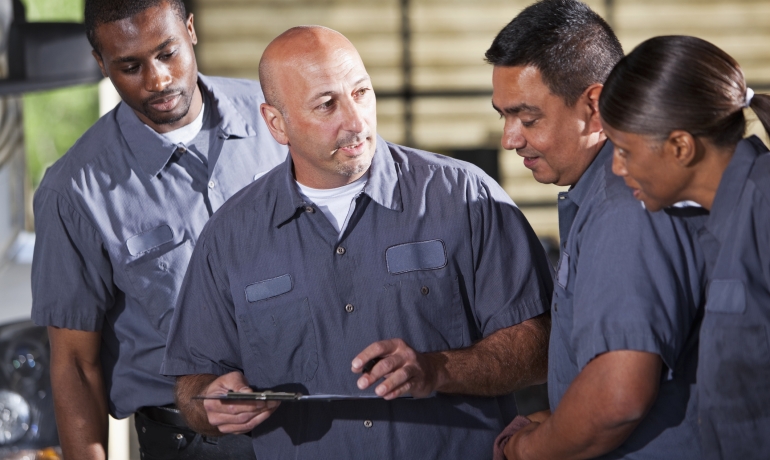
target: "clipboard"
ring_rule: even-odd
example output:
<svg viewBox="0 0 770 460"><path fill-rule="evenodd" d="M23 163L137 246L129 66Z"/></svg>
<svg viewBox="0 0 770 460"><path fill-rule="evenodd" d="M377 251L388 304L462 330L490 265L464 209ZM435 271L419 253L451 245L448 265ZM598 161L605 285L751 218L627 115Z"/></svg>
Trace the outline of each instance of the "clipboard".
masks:
<svg viewBox="0 0 770 460"><path fill-rule="evenodd" d="M381 397L373 394L369 395L351 395L325 394L305 395L301 393L281 392L263 391L265 392L229 392L225 394L215 395L202 395L194 396L193 399L209 399L225 401L304 401L332 401L355 400L363 400L382 399ZM412 396L402 396L395 399L412 399Z"/></svg>

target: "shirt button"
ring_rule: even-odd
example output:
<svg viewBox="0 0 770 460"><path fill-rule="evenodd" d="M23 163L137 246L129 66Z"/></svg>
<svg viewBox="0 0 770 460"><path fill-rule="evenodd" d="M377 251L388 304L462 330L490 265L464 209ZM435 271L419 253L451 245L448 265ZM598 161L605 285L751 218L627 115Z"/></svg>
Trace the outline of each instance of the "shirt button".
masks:
<svg viewBox="0 0 770 460"><path fill-rule="evenodd" d="M215 187L215 183L212 179L208 184L208 188L213 189Z"/></svg>
<svg viewBox="0 0 770 460"><path fill-rule="evenodd" d="M348 304L345 306L345 310L349 313L352 313L354 310L354 306L352 304Z"/></svg>
<svg viewBox="0 0 770 460"><path fill-rule="evenodd" d="M426 286L422 286L420 290L421 294L423 295L427 295L430 291L428 287Z"/></svg>
<svg viewBox="0 0 770 460"><path fill-rule="evenodd" d="M316 212L312 206L306 206L305 208L305 212L312 213Z"/></svg>
<svg viewBox="0 0 770 460"><path fill-rule="evenodd" d="M336 254L341 255L345 254L346 251L344 247L340 246L336 248Z"/></svg>
<svg viewBox="0 0 770 460"><path fill-rule="evenodd" d="M176 439L179 440L183 439L184 436L181 434L176 434Z"/></svg>
<svg viewBox="0 0 770 460"><path fill-rule="evenodd" d="M371 420L365 420L363 423L364 427L369 428L370 428L374 425L373 424Z"/></svg>

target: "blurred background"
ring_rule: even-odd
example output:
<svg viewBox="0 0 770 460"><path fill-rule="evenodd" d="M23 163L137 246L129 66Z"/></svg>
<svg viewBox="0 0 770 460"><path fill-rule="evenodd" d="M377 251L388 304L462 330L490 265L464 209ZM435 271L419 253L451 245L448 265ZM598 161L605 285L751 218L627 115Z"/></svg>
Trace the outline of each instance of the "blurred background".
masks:
<svg viewBox="0 0 770 460"><path fill-rule="evenodd" d="M547 247L558 238L556 195L560 187L537 184L514 153L499 149L503 124L491 106L491 68L482 58L496 33L531 1L516 0L187 0L186 5L194 14L199 43L196 50L200 71L206 74L257 79L260 55L270 40L293 25L318 24L334 28L348 37L358 49L372 78L378 101L378 133L391 141L441 153L476 163L498 180L515 200ZM47 339L38 336L31 343L37 347L34 353L12 341L5 325L16 327L14 334L26 337L35 335L19 322L30 318L29 270L35 228L31 212L31 197L45 170L70 147L81 134L118 101L108 82L96 83L98 78L88 77L94 83L45 91L45 85L0 89L0 323L0 369L8 368L9 381L38 385L37 401L42 409L27 409L27 421L22 423L24 408L17 406L14 426L0 417L0 458L20 458L21 442L30 439L34 416L45 420L45 401L50 401L40 370L46 364ZM612 25L626 51L651 36L673 34L694 35L715 43L739 61L753 90L770 93L770 2L763 0L590 0L586 2ZM23 4L28 22L83 22L83 0L13 0ZM112 460L136 458L136 448L117 440L111 452ZM0 0L0 29L6 38L12 17L11 0ZM9 76L7 40L0 44L0 78ZM0 379L0 411L8 407ZM750 131L765 137L758 122L751 122ZM114 428L125 438L129 426L125 423ZM50 458L42 450L25 458ZM18 378L19 369L30 371Z"/></svg>

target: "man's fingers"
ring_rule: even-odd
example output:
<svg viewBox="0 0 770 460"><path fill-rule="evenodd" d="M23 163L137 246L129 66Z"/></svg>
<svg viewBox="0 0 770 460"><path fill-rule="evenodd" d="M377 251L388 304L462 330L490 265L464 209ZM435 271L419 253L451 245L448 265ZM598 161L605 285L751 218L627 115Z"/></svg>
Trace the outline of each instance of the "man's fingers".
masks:
<svg viewBox="0 0 770 460"><path fill-rule="evenodd" d="M363 390L382 378L387 376L395 370L404 364L402 357L397 355L392 355L378 361L367 374L365 373L358 379L357 384L358 388Z"/></svg>
<svg viewBox="0 0 770 460"><path fill-rule="evenodd" d="M218 426L219 431L226 434L238 434L250 432L257 426L266 420L276 409L277 407L265 411L248 420L244 423L231 423Z"/></svg>
<svg viewBox="0 0 770 460"><path fill-rule="evenodd" d="M361 373L366 363L373 359L373 358L385 356L393 352L398 346L392 338L391 340L386 340L373 343L367 347L352 360L351 369L354 373Z"/></svg>
<svg viewBox="0 0 770 460"><path fill-rule="evenodd" d="M409 390L401 390L401 387L409 383L410 389L412 385L410 382L414 377L414 368L410 366L408 367L401 367L393 372L379 385L375 389L375 393L379 396L385 397L387 395L391 395L398 392L398 397L399 396ZM389 400L393 398L385 398Z"/></svg>
<svg viewBox="0 0 770 460"><path fill-rule="evenodd" d="M222 432L222 427L227 426L233 427L237 426L243 429L255 419L261 420L265 419L276 410L280 403L279 401L270 401L266 404L259 400L260 406L248 405L237 405L238 407L230 407L235 405L223 405L219 410L207 411L209 423L214 426L218 427Z"/></svg>

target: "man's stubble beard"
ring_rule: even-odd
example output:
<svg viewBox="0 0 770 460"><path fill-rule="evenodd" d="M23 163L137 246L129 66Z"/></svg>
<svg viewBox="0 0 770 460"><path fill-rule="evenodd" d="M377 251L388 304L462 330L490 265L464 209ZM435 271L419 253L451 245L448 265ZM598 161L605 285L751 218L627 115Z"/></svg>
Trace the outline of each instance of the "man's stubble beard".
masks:
<svg viewBox="0 0 770 460"><path fill-rule="evenodd" d="M151 99L148 99L142 102L143 114L156 125L163 125L175 123L185 117L189 112L193 96L191 93L189 96L187 91L180 91L177 89L169 89L162 92L165 93L171 94L179 91L180 94L182 113L178 115L172 115L166 114L166 117L159 116L150 108L149 104ZM153 99L157 99L156 95Z"/></svg>

